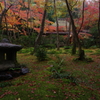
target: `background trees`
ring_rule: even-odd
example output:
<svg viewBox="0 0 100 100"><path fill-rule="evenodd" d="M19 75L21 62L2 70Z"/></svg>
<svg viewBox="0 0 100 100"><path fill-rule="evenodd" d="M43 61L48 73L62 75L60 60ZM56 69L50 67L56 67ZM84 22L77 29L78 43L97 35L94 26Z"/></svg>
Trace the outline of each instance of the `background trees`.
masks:
<svg viewBox="0 0 100 100"><path fill-rule="evenodd" d="M57 19L62 18L66 19L66 21L72 24L71 18L69 15L68 10L66 6L65 0L57 0L54 7L54 1L52 0L48 0L46 11L47 11L45 17L45 24L43 24L43 22L45 7L44 8L45 3L44 0L33 0L35 1L29 0L16 0L18 1L12 0L0 0L0 14L1 12L0 19L0 28L1 36L3 37L7 36L8 37L10 41L12 41L16 40L23 36L27 36L24 38L26 39L26 37L33 36L34 37L33 42L35 42L35 44L40 43L38 42L42 39L37 39L36 36L39 36L39 33L41 33L41 27L42 29L42 33L51 32L52 34L55 30L56 32L56 27L52 26L53 23L58 21L57 20ZM99 44L99 34L100 20L99 16L100 16L99 12L100 13L99 9L100 5L99 0L89 1L85 1L85 3L81 0L67 0L69 8L71 12L71 16L73 17L73 20L75 27L74 29L67 26L67 32L69 27L69 33L71 33L75 33L72 31L76 29L77 34L78 32L76 40L74 37L74 34L73 35L73 41L69 39L71 38L70 35L72 36L72 34L68 34L69 38L68 38L75 47L76 43L76 41L78 37L80 41L81 37L85 37L81 34L79 32L84 31L84 30L88 32L89 32L89 29L93 37L92 38L96 44ZM58 32L59 33L64 27L62 26L57 28ZM66 30L62 30L65 32L66 32ZM75 52L74 50L76 49L73 49L74 53ZM82 7L82 3L84 4ZM72 25L68 25L71 26L72 28ZM36 42L35 39L35 37L36 38ZM18 42L20 40L16 41ZM60 41L59 39L58 43ZM84 11L83 9L84 6ZM95 30L97 31L92 31ZM82 13L83 11L83 15ZM64 42L64 39L63 40Z"/></svg>

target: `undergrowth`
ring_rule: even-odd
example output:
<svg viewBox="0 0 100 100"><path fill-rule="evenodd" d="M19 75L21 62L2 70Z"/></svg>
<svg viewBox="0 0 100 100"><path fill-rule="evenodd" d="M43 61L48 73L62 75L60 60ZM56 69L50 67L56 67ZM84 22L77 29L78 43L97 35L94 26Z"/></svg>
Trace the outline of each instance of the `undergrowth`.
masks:
<svg viewBox="0 0 100 100"><path fill-rule="evenodd" d="M67 82L71 82L74 83L75 86L77 83L75 77L73 77L70 73L65 71L65 66L66 66L65 62L65 58L63 57L62 59L59 55L55 55L56 60L49 61L50 67L48 69L51 73L50 79L51 78L55 78L56 79L58 78L63 79L64 78L70 81Z"/></svg>
<svg viewBox="0 0 100 100"><path fill-rule="evenodd" d="M0 100L99 100L100 98L100 93L99 89L100 85L100 66L99 68L100 62L100 57L95 55L90 55L90 53L89 51L88 57L89 55L92 59L93 57L94 62L89 63L85 63L81 61L76 62L71 59L76 58L76 56L73 56L68 53L66 54L56 54L56 56L53 54L49 54L48 56L52 59L50 59L47 61L37 61L37 60L36 56L32 55L26 55L25 53L21 54L23 53L18 54L17 58L19 63L21 64L25 64L30 69L30 73L27 74L20 77L15 78L12 80L8 80L6 84L5 81L1 82L0 83L1 84L6 85L0 87ZM74 84L74 82L78 83L78 85ZM10 85L9 86L9 81L12 84ZM94 53L94 52L90 52L92 53Z"/></svg>

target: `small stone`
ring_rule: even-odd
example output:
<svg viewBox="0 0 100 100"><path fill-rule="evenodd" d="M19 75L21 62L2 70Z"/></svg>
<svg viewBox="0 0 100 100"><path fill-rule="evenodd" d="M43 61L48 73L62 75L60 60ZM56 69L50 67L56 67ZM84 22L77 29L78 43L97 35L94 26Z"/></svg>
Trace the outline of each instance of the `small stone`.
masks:
<svg viewBox="0 0 100 100"><path fill-rule="evenodd" d="M29 69L27 68L22 68L21 71L22 74L26 74L29 73Z"/></svg>

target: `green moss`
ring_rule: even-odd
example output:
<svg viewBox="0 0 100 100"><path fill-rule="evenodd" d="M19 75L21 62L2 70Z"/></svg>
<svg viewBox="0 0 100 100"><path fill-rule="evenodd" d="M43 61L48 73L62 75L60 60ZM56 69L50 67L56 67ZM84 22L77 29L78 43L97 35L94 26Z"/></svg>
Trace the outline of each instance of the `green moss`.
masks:
<svg viewBox="0 0 100 100"><path fill-rule="evenodd" d="M0 88L0 100L18 100L19 97L22 100L90 100L88 99L93 100L91 99L99 100L100 96L99 91L98 89L100 85L99 86L100 80L99 82L100 74L100 66L99 68L100 63L98 57L98 56L94 58L94 62L89 63L85 63L81 61L77 62L72 61L73 58L77 58L74 56L72 56L68 54L59 54L60 58L58 58L59 60L55 59L56 57L53 55L48 55L51 59L57 62L58 60L58 63L61 58L62 57L64 57L64 71L71 74L77 80L78 84L79 85L74 85L72 81L71 83L71 80L65 78L59 79L50 78L50 76L52 73L47 70L49 69L51 64L47 62L49 62L49 60L47 61L43 61L41 62L37 61L35 56L23 53L24 54L20 53L22 54L18 54L18 61L20 64L24 64L30 69L30 73L27 74L20 77L18 77L12 80L6 81L12 83L9 87L9 85L6 85L6 87ZM0 84L4 84L5 82L4 83L0 82ZM92 55L87 54L90 56ZM96 61L97 59L98 61L98 62ZM93 54L92 56L94 56Z"/></svg>

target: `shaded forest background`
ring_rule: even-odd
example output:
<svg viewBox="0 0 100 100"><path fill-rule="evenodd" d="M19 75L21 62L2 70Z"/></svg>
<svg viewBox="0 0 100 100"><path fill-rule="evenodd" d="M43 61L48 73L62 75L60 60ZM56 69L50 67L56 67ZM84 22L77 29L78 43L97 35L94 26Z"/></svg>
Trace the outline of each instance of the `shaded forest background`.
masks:
<svg viewBox="0 0 100 100"><path fill-rule="evenodd" d="M92 46L100 47L100 4L99 0L85 1L87 0L16 0L18 1L12 0L0 0L0 13L1 11L0 18L0 37L1 39L6 37L7 38L12 42L17 44L21 44L25 47L34 47L34 52L38 45L41 45L45 47L56 48L57 48L58 51L60 47L66 47L72 46L72 54L76 54L76 47L80 48L79 49L79 56L81 60L82 59L84 58L84 49L83 51L81 47L88 48ZM58 21L60 20L64 20L62 24ZM66 23L65 26L63 23ZM83 54L82 58L80 56L82 56Z"/></svg>

